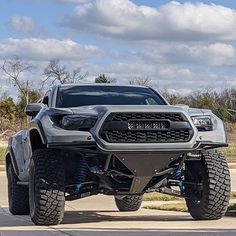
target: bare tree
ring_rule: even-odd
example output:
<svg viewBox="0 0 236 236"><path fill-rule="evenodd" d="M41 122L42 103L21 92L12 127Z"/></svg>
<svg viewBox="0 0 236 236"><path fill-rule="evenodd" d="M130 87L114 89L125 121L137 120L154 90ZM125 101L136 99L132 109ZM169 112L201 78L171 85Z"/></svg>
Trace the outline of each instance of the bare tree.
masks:
<svg viewBox="0 0 236 236"><path fill-rule="evenodd" d="M60 60L56 59L55 60L51 60L48 65L44 70L43 76L44 74L45 78L43 81L43 84L48 81L52 83L53 85L56 81L57 82L61 84L71 83L75 83L80 81L84 79L88 74L89 73L81 74L81 68L79 67L75 68L74 70L70 71L67 69L66 65L62 65L60 64Z"/></svg>
<svg viewBox="0 0 236 236"><path fill-rule="evenodd" d="M21 76L25 73L31 71L34 67L32 64L25 62L21 60L17 57L13 58L15 59L9 60L5 60L2 66L1 65L1 69L8 78L9 80L13 82L14 86L18 89L19 93L24 97L27 104L28 104L29 97L28 99L29 85L29 79L26 80Z"/></svg>
<svg viewBox="0 0 236 236"><path fill-rule="evenodd" d="M129 84L134 85L149 86L151 86L152 82L152 80L150 78L146 77L137 77L137 78L129 80Z"/></svg>
<svg viewBox="0 0 236 236"><path fill-rule="evenodd" d="M6 135L9 130L7 129L3 131L4 130L0 130L3 132L1 133L0 134L0 138L5 135Z"/></svg>

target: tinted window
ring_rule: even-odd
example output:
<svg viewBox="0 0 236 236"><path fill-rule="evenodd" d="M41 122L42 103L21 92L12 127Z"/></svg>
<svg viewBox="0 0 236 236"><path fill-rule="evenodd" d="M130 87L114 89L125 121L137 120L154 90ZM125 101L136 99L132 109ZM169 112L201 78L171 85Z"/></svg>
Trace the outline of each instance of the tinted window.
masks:
<svg viewBox="0 0 236 236"><path fill-rule="evenodd" d="M44 96L42 103L48 106L49 106L49 100L47 95L45 98Z"/></svg>
<svg viewBox="0 0 236 236"><path fill-rule="evenodd" d="M165 101L159 96L155 92L148 88L137 87L115 86L63 86L59 87L56 107L75 107L89 105L166 105Z"/></svg>

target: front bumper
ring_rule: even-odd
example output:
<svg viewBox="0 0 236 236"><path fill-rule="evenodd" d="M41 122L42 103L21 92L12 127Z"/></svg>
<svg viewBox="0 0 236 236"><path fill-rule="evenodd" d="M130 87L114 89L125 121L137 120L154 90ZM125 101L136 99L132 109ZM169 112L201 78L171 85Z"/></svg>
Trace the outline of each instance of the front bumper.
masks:
<svg viewBox="0 0 236 236"><path fill-rule="evenodd" d="M193 123L188 112L181 107L159 106L144 106L140 107L130 106L108 106L99 113L98 120L95 126L88 132L82 131L66 130L54 125L48 117L47 118L48 128L43 130L47 139L47 147L68 148L95 148L100 151L105 152L127 152L125 153L134 152L190 152L205 148L213 148L227 146L227 142L223 122L216 117L217 122L213 131L199 132ZM187 142L148 143L118 143L108 142L103 139L100 134L101 129L108 116L112 113L116 113L123 112L121 113L135 112L140 113L140 109L144 113L150 113L154 112L163 113L170 112L183 114L186 118L192 129L193 133L190 140Z"/></svg>

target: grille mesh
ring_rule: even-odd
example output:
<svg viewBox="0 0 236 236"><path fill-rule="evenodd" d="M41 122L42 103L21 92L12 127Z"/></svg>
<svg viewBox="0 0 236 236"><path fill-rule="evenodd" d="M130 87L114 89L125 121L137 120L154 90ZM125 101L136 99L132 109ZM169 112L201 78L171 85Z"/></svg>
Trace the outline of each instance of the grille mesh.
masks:
<svg viewBox="0 0 236 236"><path fill-rule="evenodd" d="M170 128L172 122L179 123L186 123L187 119L183 114L179 113L113 113L108 116L103 125L100 131L101 137L106 141L110 143L169 143L188 142L192 138L193 132L192 128L187 128L183 129L177 128L172 129L172 128L160 130L147 130L149 129L130 130L128 124L131 121L136 121L140 122L145 121L149 121L168 120L170 123ZM117 123L121 125L118 129L116 125L110 125L108 129L102 129L109 124Z"/></svg>
<svg viewBox="0 0 236 236"><path fill-rule="evenodd" d="M132 119L136 119L140 120L145 119L143 120L151 119L155 120L162 119L168 119L172 121L183 121L185 120L183 116L181 114L173 113L118 113L113 116L112 121L127 121Z"/></svg>
<svg viewBox="0 0 236 236"><path fill-rule="evenodd" d="M188 141L190 134L190 132L186 130L178 130L174 131L157 131L153 132L147 131L149 132L139 131L107 131L106 135L108 140L111 142L116 143L121 143L119 142L126 143L126 142L133 143L164 143L179 142Z"/></svg>

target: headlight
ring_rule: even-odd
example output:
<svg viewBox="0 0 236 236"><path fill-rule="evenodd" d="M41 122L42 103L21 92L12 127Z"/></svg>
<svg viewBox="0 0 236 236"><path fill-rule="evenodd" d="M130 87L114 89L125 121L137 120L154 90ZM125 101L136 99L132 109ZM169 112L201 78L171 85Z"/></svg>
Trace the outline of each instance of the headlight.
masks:
<svg viewBox="0 0 236 236"><path fill-rule="evenodd" d="M82 115L67 115L69 116L64 116L62 120L62 128L69 130L74 130L89 131L95 124L97 120L97 117Z"/></svg>
<svg viewBox="0 0 236 236"><path fill-rule="evenodd" d="M191 118L194 124L200 132L201 131L212 131L213 129L213 117L211 116L195 116L191 117Z"/></svg>

